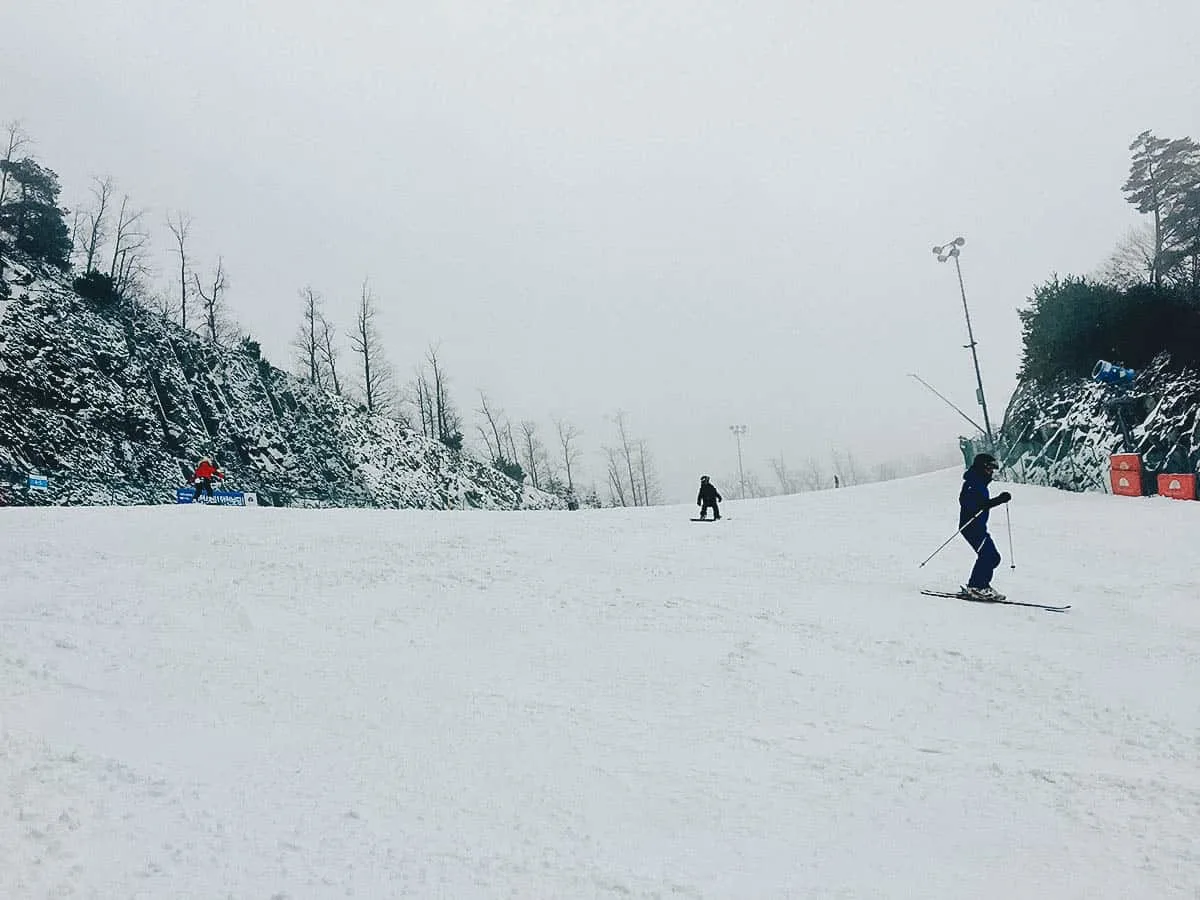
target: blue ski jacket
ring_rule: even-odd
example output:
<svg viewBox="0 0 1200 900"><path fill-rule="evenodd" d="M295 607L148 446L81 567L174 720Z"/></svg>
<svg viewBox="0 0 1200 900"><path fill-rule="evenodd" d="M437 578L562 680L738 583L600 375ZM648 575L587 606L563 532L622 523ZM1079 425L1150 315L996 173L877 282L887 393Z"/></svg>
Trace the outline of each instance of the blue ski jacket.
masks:
<svg viewBox="0 0 1200 900"><path fill-rule="evenodd" d="M991 479L986 473L975 468L968 468L963 475L963 485L959 495L960 514L958 527L963 528L977 513L982 512L971 525L971 531L985 531L987 524L991 505L988 484Z"/></svg>

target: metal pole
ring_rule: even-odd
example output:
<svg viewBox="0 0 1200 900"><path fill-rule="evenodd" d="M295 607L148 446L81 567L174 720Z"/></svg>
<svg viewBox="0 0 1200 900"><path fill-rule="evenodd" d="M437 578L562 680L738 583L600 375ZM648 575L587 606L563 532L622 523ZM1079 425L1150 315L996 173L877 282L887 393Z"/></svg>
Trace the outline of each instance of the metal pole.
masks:
<svg viewBox="0 0 1200 900"><path fill-rule="evenodd" d="M744 499L746 494L742 452L740 438L740 432L737 441L739 468L739 475L741 491L741 498Z"/></svg>
<svg viewBox="0 0 1200 900"><path fill-rule="evenodd" d="M1004 505L1007 523L1009 547L1010 569L1015 569L1015 561L1013 553L1011 518L1009 512L1008 505Z"/></svg>
<svg viewBox="0 0 1200 900"><path fill-rule="evenodd" d="M734 425L729 428L735 435L737 446L739 470L739 475L741 491L741 499L745 499L745 483L741 444L741 435L746 432L748 426L742 425Z"/></svg>
<svg viewBox="0 0 1200 900"><path fill-rule="evenodd" d="M993 439L976 349L976 342L974 338L965 294L965 290L957 248L952 253L956 268L964 310L974 367L977 380L978 398L983 414L986 435L989 447L994 446Z"/></svg>

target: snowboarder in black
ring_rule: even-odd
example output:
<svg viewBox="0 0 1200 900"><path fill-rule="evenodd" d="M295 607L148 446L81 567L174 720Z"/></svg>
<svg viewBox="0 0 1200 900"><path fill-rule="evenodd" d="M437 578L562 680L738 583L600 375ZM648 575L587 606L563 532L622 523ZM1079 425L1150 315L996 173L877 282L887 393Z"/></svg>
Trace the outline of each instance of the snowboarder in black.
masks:
<svg viewBox="0 0 1200 900"><path fill-rule="evenodd" d="M723 499L706 474L700 477L700 485L697 500L697 504L701 507L700 516L702 520L707 518L707 511L710 507L713 512L713 520L721 519L718 502Z"/></svg>
<svg viewBox="0 0 1200 900"><path fill-rule="evenodd" d="M991 587L990 583L994 571L1002 559L987 529L989 509L1010 502L1011 496L1006 490L993 498L989 497L988 485L998 467L995 457L986 453L977 454L963 476L963 484L959 497L960 512L959 523L962 535L976 552L977 557L965 590L969 599L998 601L1006 598Z"/></svg>

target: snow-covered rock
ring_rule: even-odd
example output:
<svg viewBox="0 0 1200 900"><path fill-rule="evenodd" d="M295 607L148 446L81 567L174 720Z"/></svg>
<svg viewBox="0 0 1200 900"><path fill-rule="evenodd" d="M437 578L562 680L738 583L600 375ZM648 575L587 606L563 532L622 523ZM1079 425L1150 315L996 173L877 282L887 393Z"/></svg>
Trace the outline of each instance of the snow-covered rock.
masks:
<svg viewBox="0 0 1200 900"><path fill-rule="evenodd" d="M217 346L133 303L102 306L76 295L62 274L19 259L6 258L0 304L0 502L68 504L170 503L201 457L212 457L233 489L257 492L260 503L271 505L524 509L565 508L562 498L524 486L483 463L410 430L397 421L365 411L349 399L323 391L242 350ZM29 492L26 478L33 473L49 476L49 490Z"/></svg>
<svg viewBox="0 0 1200 900"><path fill-rule="evenodd" d="M1007 469L1015 479L1077 491L1108 490L1109 455L1116 453L1140 453L1147 473L1200 473L1200 372L1172 369L1166 355L1161 355L1127 387L1117 387L1088 379L1062 383L1046 390L1031 383L1022 384L1012 398L1005 417L1002 445Z"/></svg>

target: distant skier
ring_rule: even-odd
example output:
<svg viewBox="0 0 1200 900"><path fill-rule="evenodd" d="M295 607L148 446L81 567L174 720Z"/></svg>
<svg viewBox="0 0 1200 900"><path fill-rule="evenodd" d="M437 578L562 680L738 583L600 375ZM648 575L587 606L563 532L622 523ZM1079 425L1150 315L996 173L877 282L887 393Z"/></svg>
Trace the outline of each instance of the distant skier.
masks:
<svg viewBox="0 0 1200 900"><path fill-rule="evenodd" d="M224 474L217 470L209 458L203 458L197 467L191 480L194 487L193 503L199 501L202 491L207 493L208 498L212 499L214 495L213 490L213 478L224 480Z"/></svg>
<svg viewBox="0 0 1200 900"><path fill-rule="evenodd" d="M700 520L707 519L707 511L710 507L713 512L713 520L721 519L718 502L723 499L706 474L700 477L700 485L697 500L697 504L701 507L700 514Z"/></svg>
<svg viewBox="0 0 1200 900"><path fill-rule="evenodd" d="M988 487L998 467L995 457L985 452L975 456L973 462L963 475L963 484L959 497L960 512L959 523L962 535L976 552L977 558L965 589L969 599L998 601L1006 598L990 585L994 570L1002 559L987 529L989 509L1010 502L1012 496L1005 491L990 499Z"/></svg>

